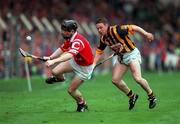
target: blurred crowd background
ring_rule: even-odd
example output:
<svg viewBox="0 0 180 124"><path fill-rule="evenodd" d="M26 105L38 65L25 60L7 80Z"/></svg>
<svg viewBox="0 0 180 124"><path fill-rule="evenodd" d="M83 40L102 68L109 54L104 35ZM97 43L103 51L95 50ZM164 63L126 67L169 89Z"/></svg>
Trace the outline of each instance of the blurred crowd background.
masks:
<svg viewBox="0 0 180 124"><path fill-rule="evenodd" d="M79 25L78 31L88 38L95 54L95 49L99 41L97 31L95 27L95 22L98 17L106 17L109 21L111 25L118 24L122 25L125 24L136 24L155 35L155 40L151 43L150 43L138 33L131 37L134 41L141 52L143 61L142 66L143 70L152 71L164 72L166 71L180 71L180 0L0 0L0 73L0 78L11 78L17 76L25 76L24 62L28 62L30 67L30 71L32 75L39 75L46 76L50 75L49 71L42 62L28 58L24 59L18 52L19 47L33 54L40 56L46 55L47 56L51 54L63 41L60 32L60 22L64 19L75 19ZM32 36L32 40L27 40L26 37L28 35ZM109 70L106 68L101 67L101 70L105 72ZM109 51L107 48L105 57L109 55ZM104 66L110 66L111 64L107 62Z"/></svg>

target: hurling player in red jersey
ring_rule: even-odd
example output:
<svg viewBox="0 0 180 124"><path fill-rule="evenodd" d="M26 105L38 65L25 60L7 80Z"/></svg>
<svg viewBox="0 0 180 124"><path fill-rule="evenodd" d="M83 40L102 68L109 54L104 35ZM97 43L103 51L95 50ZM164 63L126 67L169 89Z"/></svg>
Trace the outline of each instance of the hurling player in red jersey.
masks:
<svg viewBox="0 0 180 124"><path fill-rule="evenodd" d="M79 86L83 83L84 80L87 80L91 78L91 76L93 69L93 55L91 47L87 39L77 32L77 28L78 28L76 21L72 20L64 20L61 25L62 33L62 35L65 40L65 41L53 54L48 57L43 57L47 60L45 64L52 69L52 72L53 76L52 76L47 79L46 78L46 83L51 84L55 83L56 82L60 82L65 80L63 74L66 73L73 72L76 74L75 75L71 82L69 87L68 88L68 93L76 100L77 104L77 112L83 112L87 109L87 105L85 100L82 96L81 92L78 90Z"/></svg>

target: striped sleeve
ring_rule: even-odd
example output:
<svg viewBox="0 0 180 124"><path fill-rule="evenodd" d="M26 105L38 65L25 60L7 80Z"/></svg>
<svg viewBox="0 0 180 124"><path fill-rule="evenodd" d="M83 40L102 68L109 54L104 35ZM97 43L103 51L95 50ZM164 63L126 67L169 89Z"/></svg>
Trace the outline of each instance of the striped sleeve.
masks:
<svg viewBox="0 0 180 124"><path fill-rule="evenodd" d="M133 35L134 33L134 29L133 31L132 25L122 25L121 28L123 30L127 30L128 34L129 34Z"/></svg>
<svg viewBox="0 0 180 124"><path fill-rule="evenodd" d="M101 38L100 41L100 43L96 50L96 54L102 54L107 45L104 43L102 39L104 38Z"/></svg>

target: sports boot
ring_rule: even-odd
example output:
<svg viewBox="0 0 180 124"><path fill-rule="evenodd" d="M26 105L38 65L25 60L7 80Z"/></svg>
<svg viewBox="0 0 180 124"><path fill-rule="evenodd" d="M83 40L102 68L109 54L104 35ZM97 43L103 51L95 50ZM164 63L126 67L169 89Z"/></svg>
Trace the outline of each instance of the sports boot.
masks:
<svg viewBox="0 0 180 124"><path fill-rule="evenodd" d="M77 110L75 111L80 112L84 112L89 109L88 108L88 107L86 103L85 102L81 104L77 104Z"/></svg>
<svg viewBox="0 0 180 124"><path fill-rule="evenodd" d="M129 99L129 110L133 109L138 98L138 96L139 95L135 94Z"/></svg>
<svg viewBox="0 0 180 124"><path fill-rule="evenodd" d="M149 109L153 109L156 105L156 102L157 98L156 100L155 96L151 97L148 98L149 102Z"/></svg>
<svg viewBox="0 0 180 124"><path fill-rule="evenodd" d="M48 84L53 84L58 82L62 82L66 80L65 79L64 77L60 78L54 77L56 76L52 76L48 78L44 81Z"/></svg>

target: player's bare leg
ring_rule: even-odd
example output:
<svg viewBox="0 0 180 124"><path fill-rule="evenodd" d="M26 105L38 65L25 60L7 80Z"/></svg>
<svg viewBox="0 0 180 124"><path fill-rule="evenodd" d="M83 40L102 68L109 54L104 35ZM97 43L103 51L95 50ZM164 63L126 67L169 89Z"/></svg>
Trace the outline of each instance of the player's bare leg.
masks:
<svg viewBox="0 0 180 124"><path fill-rule="evenodd" d="M123 80L122 79L122 78L124 74L127 70L128 69L127 66L119 64L115 64L113 68L112 75L112 83L123 92L126 94L128 94L128 93L130 90Z"/></svg>
<svg viewBox="0 0 180 124"><path fill-rule="evenodd" d="M83 82L84 81L77 76L75 76L71 82L70 86L68 88L68 93L76 100L77 104L77 112L83 112L88 108L86 104L86 102L82 96L81 92L78 90L78 88Z"/></svg>
<svg viewBox="0 0 180 124"><path fill-rule="evenodd" d="M63 75L65 73L67 73L73 71L73 68L71 67L69 62L68 61L64 62L63 62L52 67L51 66L52 70L52 74L54 75L46 79L46 83L51 84L53 84L57 82L61 82L65 81L65 79Z"/></svg>
<svg viewBox="0 0 180 124"><path fill-rule="evenodd" d="M123 64L118 64L117 62L113 68L113 72L112 76L113 74L112 79L112 83L123 92L129 97L129 110L131 110L135 105L137 98L138 100L138 95L132 92L131 88L130 90L129 88L126 84L122 79L123 75L125 74L128 69L128 68L127 66Z"/></svg>
<svg viewBox="0 0 180 124"><path fill-rule="evenodd" d="M132 73L134 79L139 85L140 83L140 85L146 92L149 98L149 107L150 109L155 107L156 105L156 99L151 88L150 87L147 81L143 78L142 78L141 74L141 70L140 63L139 64L138 60L134 60L136 61L132 61L130 64L130 69Z"/></svg>
<svg viewBox="0 0 180 124"><path fill-rule="evenodd" d="M137 83L141 85L141 86L147 93L148 94L152 93L152 91L149 85L148 86L148 82L143 78L142 79L141 73L141 69L140 65L138 61L133 61L129 64L130 68L130 69L132 73L132 75L134 79Z"/></svg>

